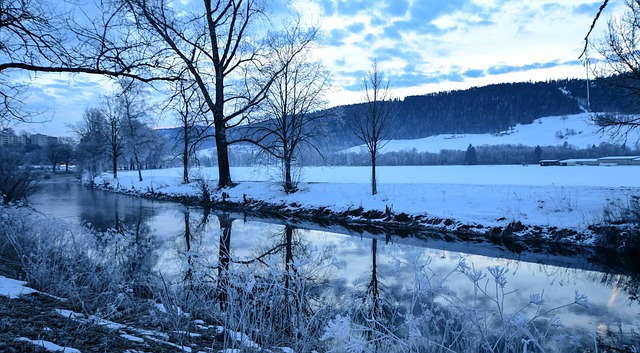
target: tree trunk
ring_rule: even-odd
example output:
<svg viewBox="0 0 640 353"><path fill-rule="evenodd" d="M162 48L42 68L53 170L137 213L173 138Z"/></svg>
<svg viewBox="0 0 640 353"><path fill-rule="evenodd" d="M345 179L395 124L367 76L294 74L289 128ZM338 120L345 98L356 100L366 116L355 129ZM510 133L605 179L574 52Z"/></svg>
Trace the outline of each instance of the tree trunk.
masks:
<svg viewBox="0 0 640 353"><path fill-rule="evenodd" d="M188 184L189 183L188 168L188 162L185 160L183 163L183 182L184 184Z"/></svg>
<svg viewBox="0 0 640 353"><path fill-rule="evenodd" d="M290 193L294 191L294 188L292 183L291 168L291 158L290 157L284 159L285 175L285 191L286 193Z"/></svg>
<svg viewBox="0 0 640 353"><path fill-rule="evenodd" d="M226 127L224 122L220 122L216 118L215 129L216 129L215 136L216 146L218 161L218 171L219 175L218 186L219 189L227 187L232 187L234 185L231 179L230 170L230 166L228 154L228 144L226 138Z"/></svg>
<svg viewBox="0 0 640 353"><path fill-rule="evenodd" d="M231 229L233 220L228 215L225 214L218 216L220 224L219 256L218 265L218 271L217 298L221 311L225 310L227 306L227 302L228 298L227 294L228 280L228 274L230 263L231 232Z"/></svg>
<svg viewBox="0 0 640 353"><path fill-rule="evenodd" d="M113 171L113 175L114 179L117 179L117 155L115 151L113 151L112 164Z"/></svg>
<svg viewBox="0 0 640 353"><path fill-rule="evenodd" d="M184 134L183 139L184 142L182 160L183 158L183 183L188 185L189 181L188 169L189 159L189 145L188 130L189 129L185 128L183 134Z"/></svg>
<svg viewBox="0 0 640 353"><path fill-rule="evenodd" d="M372 171L371 169L372 176L371 183L372 181L371 187L372 195L376 195L377 193L376 164L376 156L372 154L371 163Z"/></svg>
<svg viewBox="0 0 640 353"><path fill-rule="evenodd" d="M143 180L142 174L141 169L142 171L142 166L139 160L139 158L137 152L134 148L134 153L135 163L137 166L139 181L142 182Z"/></svg>

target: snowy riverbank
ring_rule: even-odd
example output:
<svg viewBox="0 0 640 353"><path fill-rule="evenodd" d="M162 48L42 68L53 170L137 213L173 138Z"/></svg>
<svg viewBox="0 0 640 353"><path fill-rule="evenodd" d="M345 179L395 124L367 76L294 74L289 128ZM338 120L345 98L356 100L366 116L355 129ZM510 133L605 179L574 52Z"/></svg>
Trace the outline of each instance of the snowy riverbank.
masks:
<svg viewBox="0 0 640 353"><path fill-rule="evenodd" d="M568 167L511 166L445 166L379 167L379 194L370 196L370 169L366 167L311 167L303 169L300 178L299 191L293 194L285 194L277 181L277 171L263 167L247 168L232 168L232 177L238 186L215 192L217 170L213 168L193 169L192 180L204 180L212 192L213 202L224 200L239 205L271 205L284 212L313 209L346 215L355 221L362 220L383 222L390 219L383 214L389 209L395 215L406 215L413 224L420 223L445 230L455 231L462 228L481 233L507 229L517 223L516 235L520 228L553 229L569 230L573 234L580 234L574 241L587 245L595 242L594 227L608 226L612 223L622 223L620 211L634 195L640 195L640 166L588 167L584 166ZM173 197L201 197L201 190L196 182L182 184L180 168L143 171L144 182L138 182L136 172L120 172L117 182L107 172L96 179L96 183L113 190L142 194L165 195Z"/></svg>

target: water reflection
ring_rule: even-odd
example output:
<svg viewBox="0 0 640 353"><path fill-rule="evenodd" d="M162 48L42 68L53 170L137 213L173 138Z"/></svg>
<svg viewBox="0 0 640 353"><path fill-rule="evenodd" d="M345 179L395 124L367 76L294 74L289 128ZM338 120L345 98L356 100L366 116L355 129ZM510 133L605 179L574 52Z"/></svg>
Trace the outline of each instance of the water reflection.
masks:
<svg viewBox="0 0 640 353"><path fill-rule="evenodd" d="M219 228L220 226L219 239L218 266L218 275L217 298L221 310L223 310L227 307L229 283L228 275L231 259L231 234L233 219L226 213L218 214Z"/></svg>
<svg viewBox="0 0 640 353"><path fill-rule="evenodd" d="M422 317L450 304L436 297L444 293L477 306L473 283L464 273L455 270L463 257L475 270L487 272L488 267L500 266L508 270L504 276L512 293L505 298L505 312L513 312L530 302L530 294L544 292L545 305L552 307L573 301L576 290L589 295L590 308L570 307L559 312L566 327L584 329L594 334L597 328L621 328L626 332L637 327L639 274L593 271L593 263L583 259L523 253L502 258L483 256L494 249L483 250L483 244L450 243L383 235L350 236L319 230L307 230L266 220L250 219L245 215L226 213L79 188L73 184L52 186L34 205L42 212L87 224L118 239L115 258L126 268L130 279L142 284L151 281L152 273L161 273L166 280L185 283L190 294L208 292L220 311L228 310L231 303L244 302L251 305L247 312L235 311L237 318L261 318L260 325L269 332L282 332L282 337L298 336L311 329L302 327L307 317L324 310L328 304L337 312L349 317L362 327L367 341L377 343L387 327L401 327L400 316ZM433 331L446 327L447 316L433 317ZM567 263L573 267L560 267L545 263ZM141 287L139 296L152 296ZM403 325L405 334L411 335L409 327ZM481 298L484 304L491 304L486 296ZM437 288L439 292L426 290Z"/></svg>

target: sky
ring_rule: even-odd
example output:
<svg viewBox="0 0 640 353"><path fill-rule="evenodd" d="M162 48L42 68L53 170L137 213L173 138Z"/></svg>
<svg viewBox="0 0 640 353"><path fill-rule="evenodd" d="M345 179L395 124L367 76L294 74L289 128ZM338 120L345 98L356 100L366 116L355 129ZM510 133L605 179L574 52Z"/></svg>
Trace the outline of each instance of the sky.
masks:
<svg viewBox="0 0 640 353"><path fill-rule="evenodd" d="M307 23L319 25L322 34L319 47L314 51L314 57L322 61L331 73L331 87L327 94L330 106L360 102L362 78L375 60L389 80L396 98L505 82L536 81L567 78L587 78L587 70L579 57L584 46L584 38L602 1L598 0L292 0L290 5L300 11ZM53 74L31 76L30 104L44 110L49 122L16 127L16 129L58 136L71 135L68 125L81 120L84 110L112 89L112 83L105 79L82 75L71 77ZM607 20L624 12L624 0L611 0L590 38L595 41L602 36ZM171 120L158 120L158 127L171 126Z"/></svg>

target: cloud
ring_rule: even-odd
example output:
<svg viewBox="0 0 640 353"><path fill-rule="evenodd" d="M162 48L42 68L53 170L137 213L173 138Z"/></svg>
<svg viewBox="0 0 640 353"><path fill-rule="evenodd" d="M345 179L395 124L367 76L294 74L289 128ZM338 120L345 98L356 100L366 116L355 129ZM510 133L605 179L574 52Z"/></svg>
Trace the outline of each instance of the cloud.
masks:
<svg viewBox="0 0 640 353"><path fill-rule="evenodd" d="M485 76L485 70L483 69L468 69L470 70L466 70L461 73L462 76L470 78L477 78Z"/></svg>
<svg viewBox="0 0 640 353"><path fill-rule="evenodd" d="M341 46L345 44L345 40L350 34L349 32L343 29L334 29L329 32L327 36L323 37L323 41L322 39L323 44L331 46L337 47Z"/></svg>
<svg viewBox="0 0 640 353"><path fill-rule="evenodd" d="M410 2L407 0L395 0L390 2L389 2L386 7L386 12L389 16L394 17L402 17L406 15L410 8Z"/></svg>
<svg viewBox="0 0 640 353"><path fill-rule="evenodd" d="M396 59L404 62L414 67L423 63L423 58L421 53L415 50L408 46L401 44L397 44L393 47L380 47L373 50L373 54L377 61L382 63L386 62L390 62L396 60Z"/></svg>
<svg viewBox="0 0 640 353"><path fill-rule="evenodd" d="M346 30L351 33L356 34L362 33L363 32L365 28L365 24L361 22L356 22L346 27Z"/></svg>
<svg viewBox="0 0 640 353"><path fill-rule="evenodd" d="M549 62L539 63L540 62L522 65L495 65L488 68L485 71L487 75L499 75L506 74L510 73L552 68L560 66L575 65L581 65L581 61L577 60L569 61L562 62L558 60L554 60Z"/></svg>
<svg viewBox="0 0 640 353"><path fill-rule="evenodd" d="M578 5L573 7L573 13L577 15L590 15L594 16L596 15L598 11L600 6L602 5L602 1L595 1L595 2L583 4Z"/></svg>

